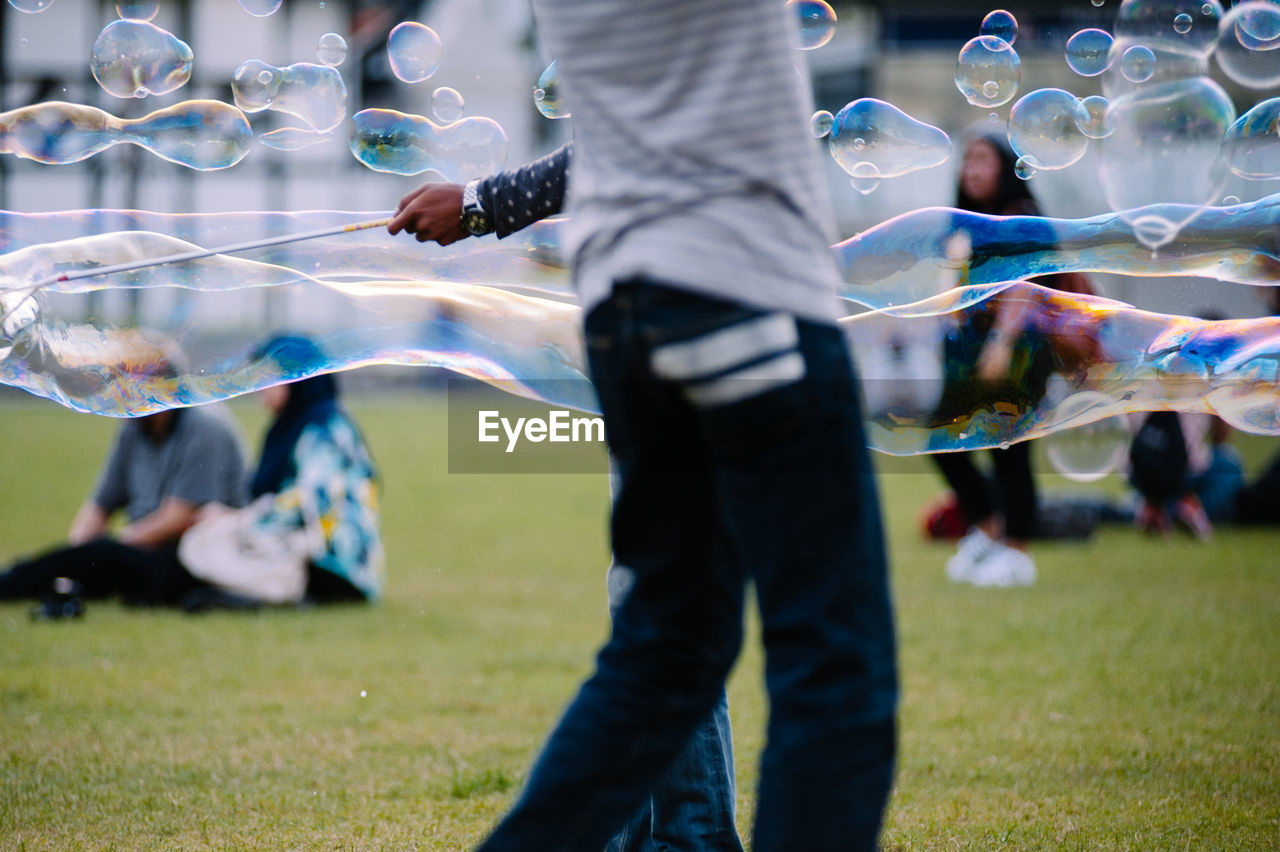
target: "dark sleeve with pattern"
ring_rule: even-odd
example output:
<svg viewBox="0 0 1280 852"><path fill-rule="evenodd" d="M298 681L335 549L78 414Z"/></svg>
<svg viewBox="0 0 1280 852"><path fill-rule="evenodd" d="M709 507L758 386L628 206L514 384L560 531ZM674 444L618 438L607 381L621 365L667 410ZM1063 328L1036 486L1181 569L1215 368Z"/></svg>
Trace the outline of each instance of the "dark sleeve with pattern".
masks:
<svg viewBox="0 0 1280 852"><path fill-rule="evenodd" d="M478 188L478 198L493 222L496 235L501 238L562 211L567 171L572 149L571 142L543 157L513 170L503 172L483 180Z"/></svg>

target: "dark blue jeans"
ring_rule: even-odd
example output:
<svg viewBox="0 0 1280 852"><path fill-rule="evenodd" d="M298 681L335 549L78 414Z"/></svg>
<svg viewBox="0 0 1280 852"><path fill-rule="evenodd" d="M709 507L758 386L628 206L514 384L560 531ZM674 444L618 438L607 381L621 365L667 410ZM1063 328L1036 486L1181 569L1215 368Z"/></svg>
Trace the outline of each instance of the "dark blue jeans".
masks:
<svg viewBox="0 0 1280 852"><path fill-rule="evenodd" d="M740 646L746 585L753 580L762 622L770 716L756 811L754 850L874 850L893 773L897 687L894 637L878 501L863 434L851 362L839 330L643 282L626 282L587 317L586 328L590 365L622 481L612 520L613 553L634 575L633 586L615 615L612 636L598 655L596 667L555 728L513 809L481 848L488 850L599 850L635 811L717 702Z"/></svg>

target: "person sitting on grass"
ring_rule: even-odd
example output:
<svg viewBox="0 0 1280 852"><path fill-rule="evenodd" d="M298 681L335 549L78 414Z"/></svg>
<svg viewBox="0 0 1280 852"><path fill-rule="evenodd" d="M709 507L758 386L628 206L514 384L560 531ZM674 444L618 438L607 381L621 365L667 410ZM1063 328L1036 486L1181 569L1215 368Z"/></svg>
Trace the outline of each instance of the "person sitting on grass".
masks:
<svg viewBox="0 0 1280 852"><path fill-rule="evenodd" d="M351 418L339 407L337 383L332 375L323 374L263 389L258 397L274 417L266 435L257 469L250 483L253 502L242 510L213 504L201 511L201 519L183 536L178 555L186 569L207 587L186 600L188 610L221 604L237 606L309 602L372 601L382 596L385 561L380 532L377 474L365 442ZM276 363L283 375L296 374L324 359L315 343L303 337L281 336L266 343L259 355Z"/></svg>

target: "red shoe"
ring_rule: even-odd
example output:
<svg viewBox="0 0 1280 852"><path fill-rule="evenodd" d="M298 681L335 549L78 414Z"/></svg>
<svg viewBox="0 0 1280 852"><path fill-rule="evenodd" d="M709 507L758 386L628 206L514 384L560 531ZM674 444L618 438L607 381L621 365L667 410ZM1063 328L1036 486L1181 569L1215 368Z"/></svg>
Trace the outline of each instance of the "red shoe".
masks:
<svg viewBox="0 0 1280 852"><path fill-rule="evenodd" d="M1174 508L1174 516L1176 520L1185 526L1202 542L1208 542L1213 536L1213 526L1198 497L1194 494L1187 494L1178 500Z"/></svg>

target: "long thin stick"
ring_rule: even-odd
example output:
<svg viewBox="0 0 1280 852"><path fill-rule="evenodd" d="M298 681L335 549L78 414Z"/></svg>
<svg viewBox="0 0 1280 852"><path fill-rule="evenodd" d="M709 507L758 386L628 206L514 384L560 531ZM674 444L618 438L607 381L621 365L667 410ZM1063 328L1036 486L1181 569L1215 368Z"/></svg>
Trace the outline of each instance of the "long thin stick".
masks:
<svg viewBox="0 0 1280 852"><path fill-rule="evenodd" d="M261 239L207 249L199 249L178 254L62 273L38 282L32 287L32 291L57 283L95 277L209 257L222 254L232 254L257 249L381 227L385 227L392 219L385 218L369 221Z"/></svg>

